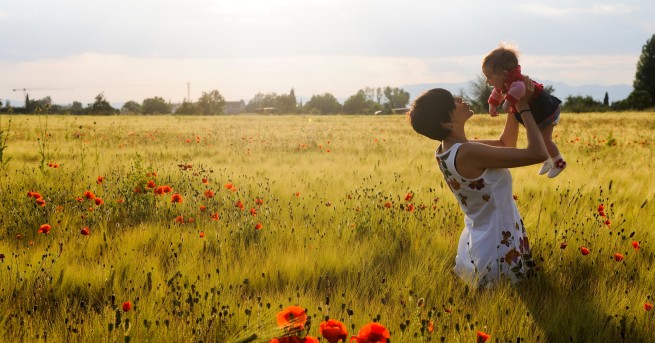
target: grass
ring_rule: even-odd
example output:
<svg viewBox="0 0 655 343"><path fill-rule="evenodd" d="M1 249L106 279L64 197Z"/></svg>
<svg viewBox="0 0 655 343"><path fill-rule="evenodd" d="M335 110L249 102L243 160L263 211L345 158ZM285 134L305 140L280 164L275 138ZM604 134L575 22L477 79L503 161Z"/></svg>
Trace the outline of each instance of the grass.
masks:
<svg viewBox="0 0 655 343"><path fill-rule="evenodd" d="M554 180L536 176L539 166L513 169L514 190L540 270L537 277L515 286L502 285L490 291L467 289L451 271L464 218L433 160L436 143L414 133L403 116L301 116L139 117L11 116L11 131L5 130L0 186L0 254L0 332L8 341L267 342L283 334L277 327L274 315L291 304L305 307L311 320L306 333L319 337L318 326L327 317L343 321L352 337L365 324L375 320L390 330L392 342L473 341L478 330L490 334L492 342L646 342L652 335L655 311L646 311L643 304L655 302L653 267L654 190L655 113L596 113L579 115L564 114L555 138L570 167ZM476 115L470 124L472 137L498 137L504 120ZM171 186L172 192L157 196L148 183ZM84 197L85 190L93 193L104 201L102 205ZM46 205L40 206L27 192L39 192ZM49 234L36 233L41 224L53 226ZM172 193L181 194L183 203L171 203ZM133 310L124 313L120 305L129 300ZM603 203L607 217L600 217L596 208ZM582 256L580 246L589 247L591 254ZM622 253L625 259L616 262L613 253ZM88 236L79 233L84 226L91 230ZM204 195L208 189L216 193L211 199Z"/></svg>

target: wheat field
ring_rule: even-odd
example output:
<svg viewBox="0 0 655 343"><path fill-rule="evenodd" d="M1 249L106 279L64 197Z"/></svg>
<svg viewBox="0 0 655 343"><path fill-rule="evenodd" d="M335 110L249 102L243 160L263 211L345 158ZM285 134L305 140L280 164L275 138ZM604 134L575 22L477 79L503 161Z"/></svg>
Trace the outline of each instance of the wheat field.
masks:
<svg viewBox="0 0 655 343"><path fill-rule="evenodd" d="M537 175L539 165L512 169L514 191L539 269L536 277L516 285L502 284L491 290L468 289L452 272L463 216L434 161L435 142L414 133L404 116L51 116L0 116L0 299L0 341L13 342L267 342L285 335L276 322L276 315L293 304L306 310L308 320L295 338L321 337L318 324L329 318L343 322L351 338L366 324L375 321L388 329L392 342L474 342L482 331L493 342L652 342L655 324L654 296L655 208L654 189L655 113L564 113L554 137L569 164L567 170L553 180ZM475 116L468 125L471 138L495 138L500 134L504 119ZM524 131L520 132L519 145L525 145Z"/></svg>

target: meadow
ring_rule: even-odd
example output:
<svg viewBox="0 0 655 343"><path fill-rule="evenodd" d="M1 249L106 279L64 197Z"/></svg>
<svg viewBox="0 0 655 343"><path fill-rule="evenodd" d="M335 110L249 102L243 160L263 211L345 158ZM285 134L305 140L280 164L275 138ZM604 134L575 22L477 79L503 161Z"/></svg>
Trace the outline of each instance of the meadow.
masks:
<svg viewBox="0 0 655 343"><path fill-rule="evenodd" d="M512 169L515 198L526 226L539 271L535 277L516 285L502 284L488 291L466 288L452 272L463 216L434 161L435 142L414 133L404 116L51 116L1 116L0 223L0 342L245 342L310 342L310 337L320 338L319 324L329 318L343 322L349 339L368 323L376 322L388 329L392 342L475 342L481 332L490 336L486 342L652 342L655 329L655 273L655 189L649 185L655 180L655 113L564 113L555 139L569 164L567 170L553 180L537 175L539 165ZM275 318L292 305L306 310L307 319L299 332L287 337ZM479 115L469 122L472 138L496 138L505 120ZM518 145L526 145L522 129Z"/></svg>

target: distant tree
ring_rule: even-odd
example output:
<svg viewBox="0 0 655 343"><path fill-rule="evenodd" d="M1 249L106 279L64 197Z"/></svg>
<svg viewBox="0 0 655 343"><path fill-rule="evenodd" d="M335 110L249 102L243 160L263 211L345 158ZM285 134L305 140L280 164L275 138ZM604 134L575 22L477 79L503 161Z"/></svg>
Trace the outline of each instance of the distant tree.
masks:
<svg viewBox="0 0 655 343"><path fill-rule="evenodd" d="M375 93L369 91L373 88L367 88L363 90L359 90L356 94L351 96L344 102L343 107L343 112L349 114L372 114L381 109L382 106L374 100Z"/></svg>
<svg viewBox="0 0 655 343"><path fill-rule="evenodd" d="M646 107L655 105L654 100L655 102L655 33L646 43L643 47L641 55L637 64L637 68L634 82L633 83L634 92L641 91L646 91L650 96L650 102ZM641 101L648 100L642 95L636 95L635 98L640 98Z"/></svg>
<svg viewBox="0 0 655 343"><path fill-rule="evenodd" d="M142 113L147 114L168 114L172 112L171 105L166 102L163 98L156 96L152 98L143 99L142 107Z"/></svg>
<svg viewBox="0 0 655 343"><path fill-rule="evenodd" d="M70 109L71 113L76 114L82 114L84 110L82 103L78 101L73 101L70 107Z"/></svg>
<svg viewBox="0 0 655 343"><path fill-rule="evenodd" d="M90 105L89 112L93 114L107 115L116 113L116 111L109 103L105 98L104 93L99 93L95 98L94 103Z"/></svg>
<svg viewBox="0 0 655 343"><path fill-rule="evenodd" d="M265 94L261 93L257 93L248 103L246 106L246 111L251 113L260 112L265 108L275 108L277 105L277 93L271 93Z"/></svg>
<svg viewBox="0 0 655 343"><path fill-rule="evenodd" d="M189 115L198 114L198 109L195 103L189 102L185 100L181 105L175 112L175 114L184 115Z"/></svg>
<svg viewBox="0 0 655 343"><path fill-rule="evenodd" d="M609 97L608 92L605 92L604 100L603 101L603 105L605 106L609 106Z"/></svg>
<svg viewBox="0 0 655 343"><path fill-rule="evenodd" d="M402 89L397 87L393 88L387 86L384 89L383 93L386 99L386 100L383 106L387 112L391 112L392 109L408 107L407 106L409 102L410 94L406 91Z"/></svg>
<svg viewBox="0 0 655 343"><path fill-rule="evenodd" d="M203 92L197 103L199 114L208 115L223 114L226 102L222 95L217 90L213 90L209 92Z"/></svg>
<svg viewBox="0 0 655 343"><path fill-rule="evenodd" d="M599 112L607 110L600 101L596 101L590 96L568 96L565 100L562 106L562 111L567 112L579 113L586 112Z"/></svg>
<svg viewBox="0 0 655 343"><path fill-rule="evenodd" d="M309 101L305 104L304 109L305 111L311 113L324 114L338 114L341 110L341 105L338 101L331 93L325 93L321 95L313 95Z"/></svg>
<svg viewBox="0 0 655 343"><path fill-rule="evenodd" d="M645 90L633 90L626 99L612 103L611 108L615 110L643 110L649 108L653 105L653 97Z"/></svg>
<svg viewBox="0 0 655 343"><path fill-rule="evenodd" d="M555 91L555 90L554 86L550 85L544 85L544 92L545 92L550 95L551 93L552 95Z"/></svg>
<svg viewBox="0 0 655 343"><path fill-rule="evenodd" d="M142 108L141 104L140 104L135 101L130 100L123 104L121 108L121 113L126 114L141 114L142 112Z"/></svg>
<svg viewBox="0 0 655 343"><path fill-rule="evenodd" d="M488 105L487 101L492 91L492 87L489 86L485 75L481 73L476 76L473 81L469 82L468 95L465 94L464 98L468 101L474 113L488 113Z"/></svg>

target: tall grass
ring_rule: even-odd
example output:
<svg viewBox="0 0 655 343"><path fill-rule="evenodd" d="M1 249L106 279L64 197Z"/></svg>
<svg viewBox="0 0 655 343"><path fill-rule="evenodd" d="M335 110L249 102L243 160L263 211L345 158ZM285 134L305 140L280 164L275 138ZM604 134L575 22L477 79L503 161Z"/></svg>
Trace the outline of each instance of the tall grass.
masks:
<svg viewBox="0 0 655 343"><path fill-rule="evenodd" d="M378 321L390 329L393 342L473 341L479 329L499 342L633 342L650 340L655 322L643 304L655 302L653 267L654 180L655 113L606 113L578 115L564 114L555 138L570 167L554 180L537 176L538 165L513 170L514 190L540 270L537 277L514 286L503 284L492 290L467 289L451 271L464 218L433 160L436 143L415 134L402 116L355 116L95 117L49 116L46 131L39 116L12 116L11 131L2 150L6 160L0 180L0 251L4 256L0 268L0 331L6 341L76 341L265 342L282 334L275 322L275 314L288 305L303 306L312 320L307 333L318 337L318 324L327 317L345 322L351 335L367 322ZM473 137L497 137L504 120L479 116L470 122ZM99 205L83 195L88 190L104 202ZM27 192L38 192L46 203L43 207ZM48 234L36 233L41 224L53 226ZM167 184L173 192L158 195L154 191ZM131 301L134 309L123 313L121 303ZM180 193L184 202L172 203L171 194ZM597 208L602 202L607 217L600 217ZM583 257L579 247L586 246L592 253ZM613 253L622 253L624 260L616 261ZM79 233L88 226L89 236Z"/></svg>

